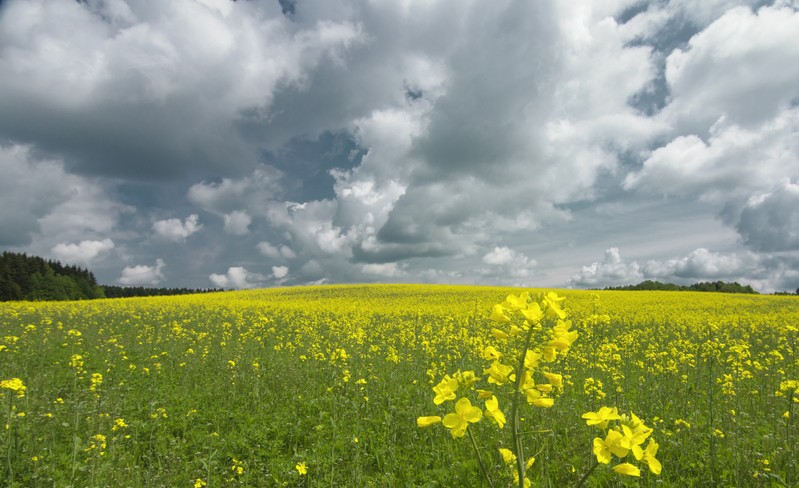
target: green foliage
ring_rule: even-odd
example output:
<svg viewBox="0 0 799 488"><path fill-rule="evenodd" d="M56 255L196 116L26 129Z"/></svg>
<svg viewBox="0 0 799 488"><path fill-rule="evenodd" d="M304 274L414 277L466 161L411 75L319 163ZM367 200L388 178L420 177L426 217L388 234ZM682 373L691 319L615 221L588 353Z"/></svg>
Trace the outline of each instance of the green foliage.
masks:
<svg viewBox="0 0 799 488"><path fill-rule="evenodd" d="M19 300L30 300L34 301L51 300L76 300L104 298L104 292L102 287L98 285L94 276L89 270L71 265L63 265L59 262L19 253L4 252L0 257L0 301Z"/></svg>
<svg viewBox="0 0 799 488"><path fill-rule="evenodd" d="M711 282L702 282L696 283L686 286L678 285L671 283L664 283L657 281L647 280L637 284L614 287L606 287L605 290L615 290L632 291L636 290L649 291L693 291L710 292L731 293L754 294L758 293L749 285L742 285L737 282L729 283L721 281Z"/></svg>

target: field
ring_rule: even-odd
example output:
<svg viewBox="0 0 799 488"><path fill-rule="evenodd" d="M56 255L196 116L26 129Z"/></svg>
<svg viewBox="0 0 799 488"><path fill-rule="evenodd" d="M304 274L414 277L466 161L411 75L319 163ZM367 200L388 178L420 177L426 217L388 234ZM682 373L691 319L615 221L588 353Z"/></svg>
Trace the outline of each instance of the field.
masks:
<svg viewBox="0 0 799 488"><path fill-rule="evenodd" d="M478 287L371 285L272 289L160 298L0 304L0 413L6 421L0 440L0 486L19 487L423 486L487 486L480 463L497 487L513 484L513 469L505 464L499 448L514 448L510 424L500 428L483 394L471 389L463 374L473 370L479 388L492 387L502 413L511 420L512 388L493 372L491 345L510 353L513 338L504 339L492 307L525 290ZM577 338L540 364L552 384L535 386L553 406L520 401L521 438L527 453L536 457L527 474L533 486L573 486L593 468L583 486L799 486L799 404L797 399L799 302L796 297L756 296L682 292L598 292L557 290ZM619 413L635 413L651 430L662 471L658 475L630 454L626 460L640 468L640 476L625 476L610 470L620 459L597 465L592 442L603 434L581 416L615 406ZM447 375L459 376L457 398L467 398L482 412L480 422L464 421L466 437L434 419L455 412L454 396L435 404ZM549 317L535 337L554 339ZM433 417L430 427L419 428L418 417ZM534 299L545 290L529 290Z"/></svg>

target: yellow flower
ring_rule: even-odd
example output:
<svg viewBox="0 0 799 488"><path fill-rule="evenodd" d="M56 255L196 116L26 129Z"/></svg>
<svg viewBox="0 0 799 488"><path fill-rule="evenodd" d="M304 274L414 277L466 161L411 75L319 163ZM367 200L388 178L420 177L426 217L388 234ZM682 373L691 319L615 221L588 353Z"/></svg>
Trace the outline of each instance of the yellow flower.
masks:
<svg viewBox="0 0 799 488"><path fill-rule="evenodd" d="M484 374L489 374L488 382L495 384L502 385L508 382L510 373L512 373L513 369L511 366L505 365L498 361L494 361L489 369L485 369Z"/></svg>
<svg viewBox="0 0 799 488"><path fill-rule="evenodd" d="M305 462L299 462L295 467L295 468L299 474L300 475L306 475L307 473L307 466Z"/></svg>
<svg viewBox="0 0 799 488"><path fill-rule="evenodd" d="M504 448L499 448L499 451L502 457L504 462L509 465L513 465L516 461L516 456L510 449Z"/></svg>
<svg viewBox="0 0 799 488"><path fill-rule="evenodd" d="M588 412L583 414L581 418L586 419L586 424L590 426L592 425L596 425L601 429L607 428L608 422L611 420L617 420L621 418L616 407L611 408L609 407L602 407L596 412Z"/></svg>
<svg viewBox="0 0 799 488"><path fill-rule="evenodd" d="M534 388L529 389L525 390L526 398L529 404L539 407L546 408L551 408L554 404L554 399L550 397L543 395L538 389Z"/></svg>
<svg viewBox="0 0 799 488"><path fill-rule="evenodd" d="M472 406L470 401L464 397L456 402L455 409L455 413L448 413L443 419L443 425L451 430L451 434L453 438L464 437L469 423L474 423L479 421L482 417L482 409Z"/></svg>
<svg viewBox="0 0 799 488"><path fill-rule="evenodd" d="M508 338L509 336L507 333L501 330L496 328L492 328L491 331L492 336L496 338L496 339L503 340Z"/></svg>
<svg viewBox="0 0 799 488"><path fill-rule="evenodd" d="M489 318L493 321L503 323L510 322L510 318L505 314L505 310L501 304L497 304L493 306L491 314Z"/></svg>
<svg viewBox="0 0 799 488"><path fill-rule="evenodd" d="M555 292L550 292L544 297L544 301L547 305L547 313L555 315L560 319L564 319L566 317L566 313L560 308L560 302L566 298L564 297L559 297Z"/></svg>
<svg viewBox="0 0 799 488"><path fill-rule="evenodd" d="M443 419L439 416L423 416L417 418L417 426L420 428L428 427L435 424L440 423Z"/></svg>
<svg viewBox="0 0 799 488"><path fill-rule="evenodd" d="M525 318L528 325L534 325L540 322L543 318L544 314L540 307L538 303L531 303L527 308L519 310Z"/></svg>
<svg viewBox="0 0 799 488"><path fill-rule="evenodd" d="M629 463L622 463L612 468L614 472L624 475L640 477L640 469L637 467Z"/></svg>
<svg viewBox="0 0 799 488"><path fill-rule="evenodd" d="M473 371L466 371L462 372L459 370L453 375L458 383L458 387L466 389L470 388L476 383L478 379Z"/></svg>
<svg viewBox="0 0 799 488"><path fill-rule="evenodd" d="M524 365L525 369L534 369L537 367L542 356L541 354L530 350L527 350L525 354Z"/></svg>
<svg viewBox="0 0 799 488"><path fill-rule="evenodd" d="M529 303L529 292L523 292L517 297L513 295L508 295L505 302L499 306L512 310L522 310L527 308Z"/></svg>
<svg viewBox="0 0 799 488"><path fill-rule="evenodd" d="M482 357L487 360L497 360L503 357L503 354L497 350L494 346L490 345L483 350Z"/></svg>
<svg viewBox="0 0 799 488"><path fill-rule="evenodd" d="M543 374L549 383L551 385L556 388L562 388L563 386L562 379L562 375L553 373L544 372Z"/></svg>
<svg viewBox="0 0 799 488"><path fill-rule="evenodd" d="M629 454L630 446L622 434L614 430L610 430L607 434L606 439L596 438L593 441L593 451L597 458L598 463L609 464L612 455L622 458Z"/></svg>
<svg viewBox="0 0 799 488"><path fill-rule="evenodd" d="M438 385L432 388L436 395L433 400L436 405L439 405L448 400L452 400L456 398L455 392L458 387L458 380L446 375Z"/></svg>
<svg viewBox="0 0 799 488"><path fill-rule="evenodd" d="M23 398L25 395L26 387L21 379L17 378L13 378L9 380L4 380L0 381L0 388L4 389L8 389L15 392L18 398Z"/></svg>
<svg viewBox="0 0 799 488"><path fill-rule="evenodd" d="M201 478L197 478L194 482L194 488L202 488L206 486L206 482L202 479Z"/></svg>
<svg viewBox="0 0 799 488"><path fill-rule="evenodd" d="M112 427L112 431L116 431L120 429L128 427L128 423L127 425L123 418L116 418L114 422L114 426Z"/></svg>
<svg viewBox="0 0 799 488"><path fill-rule="evenodd" d="M655 458L659 445L653 440L655 439L650 439L648 444L646 448L642 453L641 457L636 456L637 459L647 464L651 472L657 475L661 474L662 467L661 463Z"/></svg>
<svg viewBox="0 0 799 488"><path fill-rule="evenodd" d="M498 424L499 428L503 428L506 422L506 418L503 412L499 409L498 405L498 401L495 395L490 398L486 400L485 403L486 412L485 413L486 417L491 418Z"/></svg>

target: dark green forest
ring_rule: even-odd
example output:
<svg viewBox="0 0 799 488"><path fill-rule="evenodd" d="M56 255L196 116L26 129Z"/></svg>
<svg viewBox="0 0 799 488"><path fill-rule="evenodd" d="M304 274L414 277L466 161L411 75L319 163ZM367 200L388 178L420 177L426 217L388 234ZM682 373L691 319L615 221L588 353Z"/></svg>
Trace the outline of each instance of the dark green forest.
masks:
<svg viewBox="0 0 799 488"><path fill-rule="evenodd" d="M81 300L103 298L122 298L127 297L172 295L219 291L215 289L159 288L136 286L127 287L99 285L92 271L72 265L64 265L59 262L21 253L3 252L0 256L0 301L25 300L33 301L56 300Z"/></svg>
<svg viewBox="0 0 799 488"><path fill-rule="evenodd" d="M671 291L692 291L713 292L730 293L759 294L749 285L742 285L737 282L728 283L723 281L709 282L701 282L688 285L678 285L671 283L666 283L650 280L633 285L613 287L606 287L605 290L648 290Z"/></svg>
<svg viewBox="0 0 799 488"><path fill-rule="evenodd" d="M59 261L47 260L40 257L8 252L4 252L0 257L0 301L14 300L77 300L105 298L104 289L98 285L95 277L89 270L71 265L62 265Z"/></svg>

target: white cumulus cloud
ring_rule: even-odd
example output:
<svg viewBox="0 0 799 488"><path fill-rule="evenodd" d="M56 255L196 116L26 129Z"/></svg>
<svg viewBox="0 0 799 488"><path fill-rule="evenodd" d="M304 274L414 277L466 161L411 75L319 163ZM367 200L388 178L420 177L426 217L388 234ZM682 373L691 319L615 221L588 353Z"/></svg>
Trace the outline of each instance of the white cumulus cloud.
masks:
<svg viewBox="0 0 799 488"><path fill-rule="evenodd" d="M224 215L224 229L228 234L241 236L246 235L250 232L249 227L252 222L252 218L245 211L237 210Z"/></svg>
<svg viewBox="0 0 799 488"><path fill-rule="evenodd" d="M97 256L114 248L114 242L110 239L103 239L102 241L94 240L84 240L77 243L59 243L51 249L56 258L68 263L81 263L87 265Z"/></svg>
<svg viewBox="0 0 799 488"><path fill-rule="evenodd" d="M199 216L196 214L192 214L183 221L177 218L156 221L153 225L153 229L157 235L174 242L185 242L186 238L202 229L203 225L199 221Z"/></svg>
<svg viewBox="0 0 799 488"><path fill-rule="evenodd" d="M265 277L261 274L250 272L246 268L238 266L229 267L225 274L212 274L208 277L215 287L223 288L244 289L257 287L260 283L264 281Z"/></svg>
<svg viewBox="0 0 799 488"><path fill-rule="evenodd" d="M165 279L163 270L166 265L164 261L158 258L153 266L145 265L126 266L122 271L121 276L118 281L123 285L133 286L136 285L157 285Z"/></svg>

